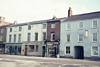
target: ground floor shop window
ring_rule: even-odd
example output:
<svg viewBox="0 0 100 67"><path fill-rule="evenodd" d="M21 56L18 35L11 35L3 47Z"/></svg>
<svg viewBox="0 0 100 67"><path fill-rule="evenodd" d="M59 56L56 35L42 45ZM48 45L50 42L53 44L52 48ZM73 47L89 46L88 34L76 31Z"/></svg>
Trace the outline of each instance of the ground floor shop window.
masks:
<svg viewBox="0 0 100 67"><path fill-rule="evenodd" d="M33 52L34 50L34 45L29 45L29 52Z"/></svg>
<svg viewBox="0 0 100 67"><path fill-rule="evenodd" d="M98 46L92 46L92 56L98 56L99 54L99 50Z"/></svg>
<svg viewBox="0 0 100 67"><path fill-rule="evenodd" d="M14 55L19 54L21 53L21 46L6 46L5 51L7 54L16 54Z"/></svg>
<svg viewBox="0 0 100 67"><path fill-rule="evenodd" d="M70 54L70 46L66 46L66 54Z"/></svg>

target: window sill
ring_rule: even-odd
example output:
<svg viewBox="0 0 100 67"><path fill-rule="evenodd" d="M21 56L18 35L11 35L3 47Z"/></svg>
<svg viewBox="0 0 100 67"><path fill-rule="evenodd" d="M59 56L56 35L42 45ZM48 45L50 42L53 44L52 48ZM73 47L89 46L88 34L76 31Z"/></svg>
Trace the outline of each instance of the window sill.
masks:
<svg viewBox="0 0 100 67"><path fill-rule="evenodd" d="M98 57L100 55L90 55L93 57Z"/></svg>
<svg viewBox="0 0 100 67"><path fill-rule="evenodd" d="M79 41L78 43L85 43L83 41Z"/></svg>
<svg viewBox="0 0 100 67"><path fill-rule="evenodd" d="M93 41L92 43L97 43L97 41Z"/></svg>

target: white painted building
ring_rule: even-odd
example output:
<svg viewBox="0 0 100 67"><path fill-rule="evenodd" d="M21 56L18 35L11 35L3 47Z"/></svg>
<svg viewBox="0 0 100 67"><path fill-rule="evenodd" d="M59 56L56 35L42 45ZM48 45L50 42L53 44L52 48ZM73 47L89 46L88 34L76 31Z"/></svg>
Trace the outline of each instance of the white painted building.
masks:
<svg viewBox="0 0 100 67"><path fill-rule="evenodd" d="M16 24L11 26L7 27L7 31L6 44L6 53L15 54L30 55L36 55L41 56L42 54L42 50L43 52L42 47L43 45L44 47L44 41L46 37L46 29L47 29L46 25L47 27L46 20L41 20L43 21L35 21L27 23Z"/></svg>
<svg viewBox="0 0 100 67"><path fill-rule="evenodd" d="M100 12L94 12L90 13L82 14L78 15L74 15L67 18L62 19L61 21L61 25L60 40L60 56L66 57L81 58L85 58L83 57L88 58L99 57L100 59Z"/></svg>

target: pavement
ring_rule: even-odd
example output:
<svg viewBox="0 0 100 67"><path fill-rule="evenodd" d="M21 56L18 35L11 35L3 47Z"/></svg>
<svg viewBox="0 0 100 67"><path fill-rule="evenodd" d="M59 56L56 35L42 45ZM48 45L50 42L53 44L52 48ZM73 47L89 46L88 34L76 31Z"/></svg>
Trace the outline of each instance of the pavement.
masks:
<svg viewBox="0 0 100 67"><path fill-rule="evenodd" d="M55 58L45 57L41 57L27 56L23 56L9 55L0 55L0 67L100 67L100 61L96 61L82 60L73 59L65 58Z"/></svg>

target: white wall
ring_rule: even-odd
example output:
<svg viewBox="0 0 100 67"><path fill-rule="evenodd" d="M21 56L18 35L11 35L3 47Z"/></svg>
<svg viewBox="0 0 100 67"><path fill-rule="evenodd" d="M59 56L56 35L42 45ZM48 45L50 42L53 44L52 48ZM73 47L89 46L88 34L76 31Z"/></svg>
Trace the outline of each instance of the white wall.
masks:
<svg viewBox="0 0 100 67"><path fill-rule="evenodd" d="M43 29L43 24L42 23L40 24L35 24L31 25L31 30L28 30L28 25L24 25L20 27L22 27L22 31L19 31L19 26L14 27L16 26L12 27L7 27L7 36L6 40L7 38L6 42L9 43L9 36L11 33L12 37L12 42L11 40L12 44L14 39L14 34L16 34L16 40L17 38L16 42L18 42L18 34L21 34L21 42L26 41L27 41L27 33L31 33L31 41L34 41L35 37L35 32L38 32L38 41L42 41L43 39L43 32L46 32L46 29ZM12 28L12 32L10 32L10 28Z"/></svg>
<svg viewBox="0 0 100 67"><path fill-rule="evenodd" d="M84 52L86 53L84 53L86 57L90 57L91 55L91 46L95 45L99 46L100 49L100 38L99 40L100 36L100 19L96 18L95 19L91 19L81 20L71 21L67 21L63 22L62 20L61 24L61 28L60 37L61 37L60 44L61 42L60 47L60 55L63 56L68 56L66 53L66 46L72 46L70 47L71 49L71 53L68 55L73 56L74 56L74 46L76 46L80 45L84 46ZM98 41L94 43L92 40L93 32L97 32ZM84 33L84 38L83 42L79 43L78 39L79 35L79 33ZM96 29L93 29L92 22L93 24L93 20L97 20L98 26ZM69 44L67 41L67 33L71 34L70 35L71 40ZM85 30L88 30L89 32L89 36L87 37L85 37ZM83 22L83 29L80 29L79 27L79 23L82 22ZM70 23L71 24L71 28L69 31L67 28L67 23ZM99 53L100 55L100 50Z"/></svg>

